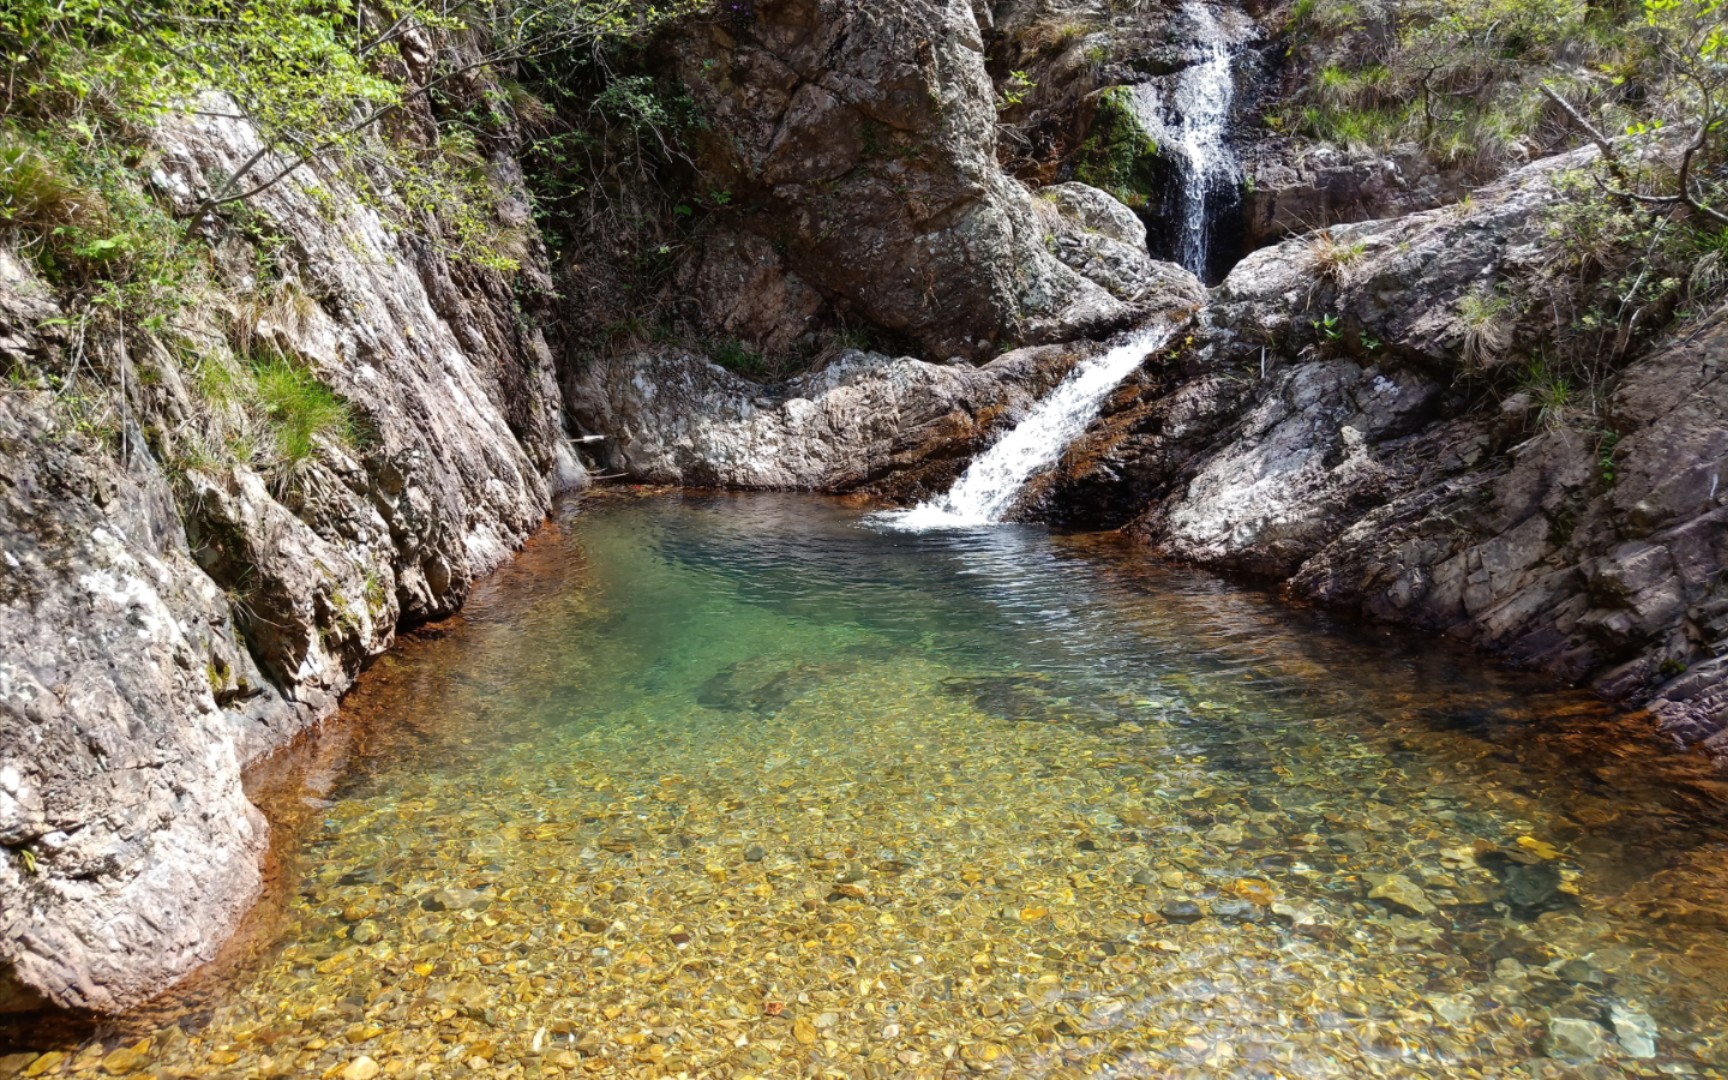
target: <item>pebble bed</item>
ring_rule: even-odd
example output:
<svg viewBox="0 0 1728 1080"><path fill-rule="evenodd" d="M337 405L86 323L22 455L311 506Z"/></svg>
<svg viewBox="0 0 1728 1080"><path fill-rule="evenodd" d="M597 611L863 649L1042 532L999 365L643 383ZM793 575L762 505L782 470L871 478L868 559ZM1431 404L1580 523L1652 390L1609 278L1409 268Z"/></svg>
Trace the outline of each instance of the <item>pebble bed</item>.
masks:
<svg viewBox="0 0 1728 1080"><path fill-rule="evenodd" d="M607 498L568 512L450 623L412 638L371 672L330 729L253 779L278 828L279 886L234 957L151 1011L74 1039L13 1031L0 1076L327 1077L430 1076L1027 1077L1718 1076L1728 1074L1728 866L1720 775L1651 741L1642 722L1425 642L1347 628L1105 541L1009 528L987 537L881 537L859 526L856 511L814 498Z"/></svg>

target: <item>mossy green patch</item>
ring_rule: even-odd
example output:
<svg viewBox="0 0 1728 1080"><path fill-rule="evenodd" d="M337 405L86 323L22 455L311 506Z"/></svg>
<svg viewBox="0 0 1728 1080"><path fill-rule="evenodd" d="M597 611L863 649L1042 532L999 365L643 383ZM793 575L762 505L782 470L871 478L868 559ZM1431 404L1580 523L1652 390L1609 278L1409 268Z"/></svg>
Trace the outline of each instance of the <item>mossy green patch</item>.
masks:
<svg viewBox="0 0 1728 1080"><path fill-rule="evenodd" d="M1078 180L1107 192L1137 210L1148 205L1157 186L1159 145L1141 123L1134 110L1130 88L1116 85L1099 93L1093 124L1080 149L1075 175Z"/></svg>

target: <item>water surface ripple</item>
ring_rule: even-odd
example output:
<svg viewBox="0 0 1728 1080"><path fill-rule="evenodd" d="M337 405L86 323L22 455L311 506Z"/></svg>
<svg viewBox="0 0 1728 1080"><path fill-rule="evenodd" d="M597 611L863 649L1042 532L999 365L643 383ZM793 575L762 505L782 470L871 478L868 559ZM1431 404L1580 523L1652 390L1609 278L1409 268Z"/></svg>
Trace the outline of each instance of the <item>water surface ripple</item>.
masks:
<svg viewBox="0 0 1728 1080"><path fill-rule="evenodd" d="M462 618L407 642L369 674L330 733L254 780L283 832L281 903L262 914L254 938L268 945L56 1068L71 1068L152 1034L139 1056L161 1075L886 1077L1722 1075L1728 1064L1728 864L1721 784L1700 762L1649 742L1641 722L1423 639L1351 628L1208 576L1155 563L1119 542L1012 527L904 535L863 528L858 511L812 497L605 498L564 514L512 567L480 586Z"/></svg>

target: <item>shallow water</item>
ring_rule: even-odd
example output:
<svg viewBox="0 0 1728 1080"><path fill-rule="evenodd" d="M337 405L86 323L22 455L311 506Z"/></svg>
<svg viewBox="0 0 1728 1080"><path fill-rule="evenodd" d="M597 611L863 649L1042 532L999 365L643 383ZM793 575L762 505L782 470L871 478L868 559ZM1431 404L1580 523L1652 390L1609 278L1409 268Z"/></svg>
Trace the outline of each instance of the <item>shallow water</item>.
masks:
<svg viewBox="0 0 1728 1080"><path fill-rule="evenodd" d="M482 585L462 618L407 642L368 675L329 734L254 779L282 832L282 903L261 913L252 938L268 945L45 1071L114 1065L199 1076L449 1075L954 1076L1526 1076L1550 1069L1549 1054L1600 1055L1568 1075L1721 1075L1728 1062L1728 861L1720 783L1700 762L1645 741L1640 722L1423 640L1355 630L1204 575L1155 564L1119 544L1016 527L909 537L861 528L859 511L811 497L606 498L566 512L515 565Z"/></svg>

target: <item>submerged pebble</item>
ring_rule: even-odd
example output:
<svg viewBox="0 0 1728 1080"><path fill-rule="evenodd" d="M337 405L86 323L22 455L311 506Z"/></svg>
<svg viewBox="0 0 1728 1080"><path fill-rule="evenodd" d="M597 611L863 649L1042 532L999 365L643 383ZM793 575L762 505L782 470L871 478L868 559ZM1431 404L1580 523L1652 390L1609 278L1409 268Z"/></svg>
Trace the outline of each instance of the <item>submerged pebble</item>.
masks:
<svg viewBox="0 0 1728 1080"><path fill-rule="evenodd" d="M1728 845L1653 783L1618 794L1612 813L1568 772L1567 739L1495 749L1432 718L1484 711L1516 718L1603 716L1590 701L1475 668L1453 680L1425 650L1389 659L1384 641L1333 640L1264 599L1188 575L1017 530L908 550L863 533L822 503L736 500L713 512L701 502L633 503L583 514L544 559L484 584L451 632L410 642L349 701L352 768L324 805L280 824L289 889L274 946L116 1040L0 1059L0 1073L231 1077L503 1077L1406 1076L1534 1075L1537 1068L1727 1071L1728 929L1707 914L1728 908ZM291 784L280 803L304 808L304 790Z"/></svg>

